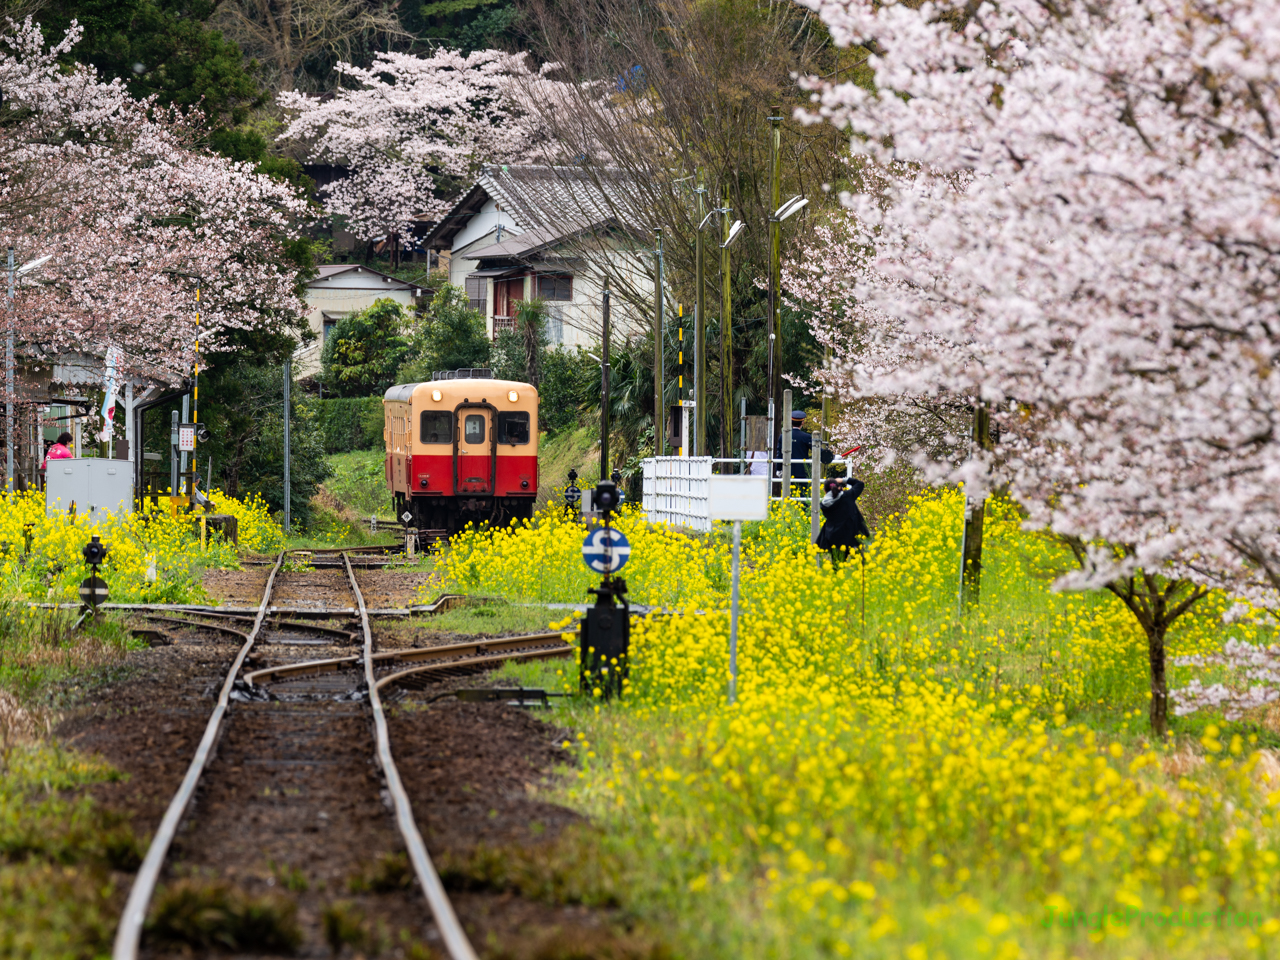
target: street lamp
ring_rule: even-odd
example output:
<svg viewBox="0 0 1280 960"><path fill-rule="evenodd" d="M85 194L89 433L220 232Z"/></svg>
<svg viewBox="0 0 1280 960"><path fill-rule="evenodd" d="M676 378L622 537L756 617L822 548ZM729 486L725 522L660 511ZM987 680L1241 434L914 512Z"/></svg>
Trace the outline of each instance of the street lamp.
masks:
<svg viewBox="0 0 1280 960"><path fill-rule="evenodd" d="M732 361L732 308L731 295L730 248L745 226L742 221L736 220L731 223L729 217L731 212L729 187L727 180L722 189L723 205L719 212L722 216L721 268L722 278L722 308L721 331L722 367L722 443L725 455L729 452L730 425L732 421L732 396L733 384Z"/></svg>
<svg viewBox="0 0 1280 960"><path fill-rule="evenodd" d="M771 320L770 325L768 359L768 381L769 387L768 410L768 441L773 449L776 414L776 402L779 398L781 374L780 369L780 337L781 333L780 290L781 223L803 209L810 202L804 196L795 196L784 203L780 204L769 218L770 242L769 296ZM779 172L775 164L774 177L773 203L778 203L780 198ZM777 365L779 369L775 372L775 355L778 355ZM789 414L787 410L782 416L784 423ZM777 126L775 122L774 128L776 136Z"/></svg>
<svg viewBox="0 0 1280 960"><path fill-rule="evenodd" d="M6 435L6 489L10 491L14 490L14 445L13 440L14 424L13 407L14 387L14 353L15 349L12 318L10 317L9 328L6 340L6 388L5 411ZM8 247L8 270L9 274L8 297L11 312L14 295L15 278L38 268L52 259L52 255L46 255L31 261L15 269L13 246Z"/></svg>

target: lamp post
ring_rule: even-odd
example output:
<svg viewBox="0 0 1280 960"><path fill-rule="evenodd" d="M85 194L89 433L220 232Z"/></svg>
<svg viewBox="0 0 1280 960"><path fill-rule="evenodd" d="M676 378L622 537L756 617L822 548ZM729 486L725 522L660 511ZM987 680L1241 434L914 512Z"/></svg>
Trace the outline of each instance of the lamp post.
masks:
<svg viewBox="0 0 1280 960"><path fill-rule="evenodd" d="M664 295L664 260L662 227L657 227L656 232L656 266L657 282L654 337L654 434L655 456L666 456L665 415Z"/></svg>
<svg viewBox="0 0 1280 960"><path fill-rule="evenodd" d="M776 207L769 219L770 239L770 290L769 294L771 317L768 351L768 380L770 393L768 403L768 428L771 459L775 434L780 422L783 426L790 418L790 410L777 411L777 401L781 399L782 387L781 354L780 273L781 223L805 207L808 202L807 198L796 196ZM777 168L774 173L774 204L780 195ZM775 121L774 128L776 156L777 125Z"/></svg>
<svg viewBox="0 0 1280 960"><path fill-rule="evenodd" d="M611 293L607 277L604 282L602 298L602 342L601 365L601 406L600 481L608 480L610 473L609 464L610 399L611 379L610 356L610 307Z"/></svg>
<svg viewBox="0 0 1280 960"><path fill-rule="evenodd" d="M9 275L8 296L10 311L6 341L5 370L6 375L5 422L6 448L6 490L10 491L14 490L14 408L13 399L15 395L15 345L12 314L14 295L15 278L23 275L41 266L51 259L51 255L40 257L15 269L14 250L11 245L8 249L8 271Z"/></svg>
<svg viewBox="0 0 1280 960"><path fill-rule="evenodd" d="M697 188L699 225L695 237L695 289L693 390L694 394L694 428L688 441L689 456L698 457L705 441L705 355L704 246L702 232L713 214L706 212L706 190L699 170Z"/></svg>
<svg viewBox="0 0 1280 960"><path fill-rule="evenodd" d="M732 312L730 254L729 249L743 229L742 220L730 222L729 216L731 212L729 186L727 180L722 188L723 206L719 211L722 215L721 271L722 275L722 310L721 327L722 421L721 438L722 456L727 456L731 437L733 376L732 369Z"/></svg>

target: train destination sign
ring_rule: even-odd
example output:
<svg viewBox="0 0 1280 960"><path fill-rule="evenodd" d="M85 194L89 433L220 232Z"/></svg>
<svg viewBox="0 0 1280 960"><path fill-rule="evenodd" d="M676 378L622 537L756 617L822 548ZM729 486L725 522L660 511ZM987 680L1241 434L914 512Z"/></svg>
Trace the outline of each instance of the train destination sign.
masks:
<svg viewBox="0 0 1280 960"><path fill-rule="evenodd" d="M610 528L603 528L590 532L583 542L582 553L586 565L593 571L600 574L612 574L618 572L628 560L631 549L626 537L618 530Z"/></svg>

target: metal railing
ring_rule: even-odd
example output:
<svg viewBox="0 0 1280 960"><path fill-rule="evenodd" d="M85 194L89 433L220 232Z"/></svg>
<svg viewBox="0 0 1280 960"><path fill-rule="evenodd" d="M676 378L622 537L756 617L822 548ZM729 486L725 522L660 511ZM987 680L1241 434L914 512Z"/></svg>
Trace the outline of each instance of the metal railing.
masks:
<svg viewBox="0 0 1280 960"><path fill-rule="evenodd" d="M642 505L651 522L663 522L709 532L712 528L709 505L710 478L714 475L733 475L752 474L769 477L782 472L782 459L654 457L642 460ZM775 476L770 491L771 500L778 501L789 499L811 506L812 479L793 477L789 491L785 490L780 476ZM842 468L845 479L852 478L852 461L841 459L822 466L822 477L833 467ZM811 461L805 460L792 463L811 465Z"/></svg>

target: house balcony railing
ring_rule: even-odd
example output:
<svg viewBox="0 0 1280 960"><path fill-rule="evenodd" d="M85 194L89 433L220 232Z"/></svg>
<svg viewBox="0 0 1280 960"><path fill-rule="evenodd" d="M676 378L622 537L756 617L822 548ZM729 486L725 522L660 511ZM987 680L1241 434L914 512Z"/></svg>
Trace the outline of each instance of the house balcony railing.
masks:
<svg viewBox="0 0 1280 960"><path fill-rule="evenodd" d="M511 316L501 316L495 315L493 319L493 330L495 338L501 332L515 331L515 319Z"/></svg>

